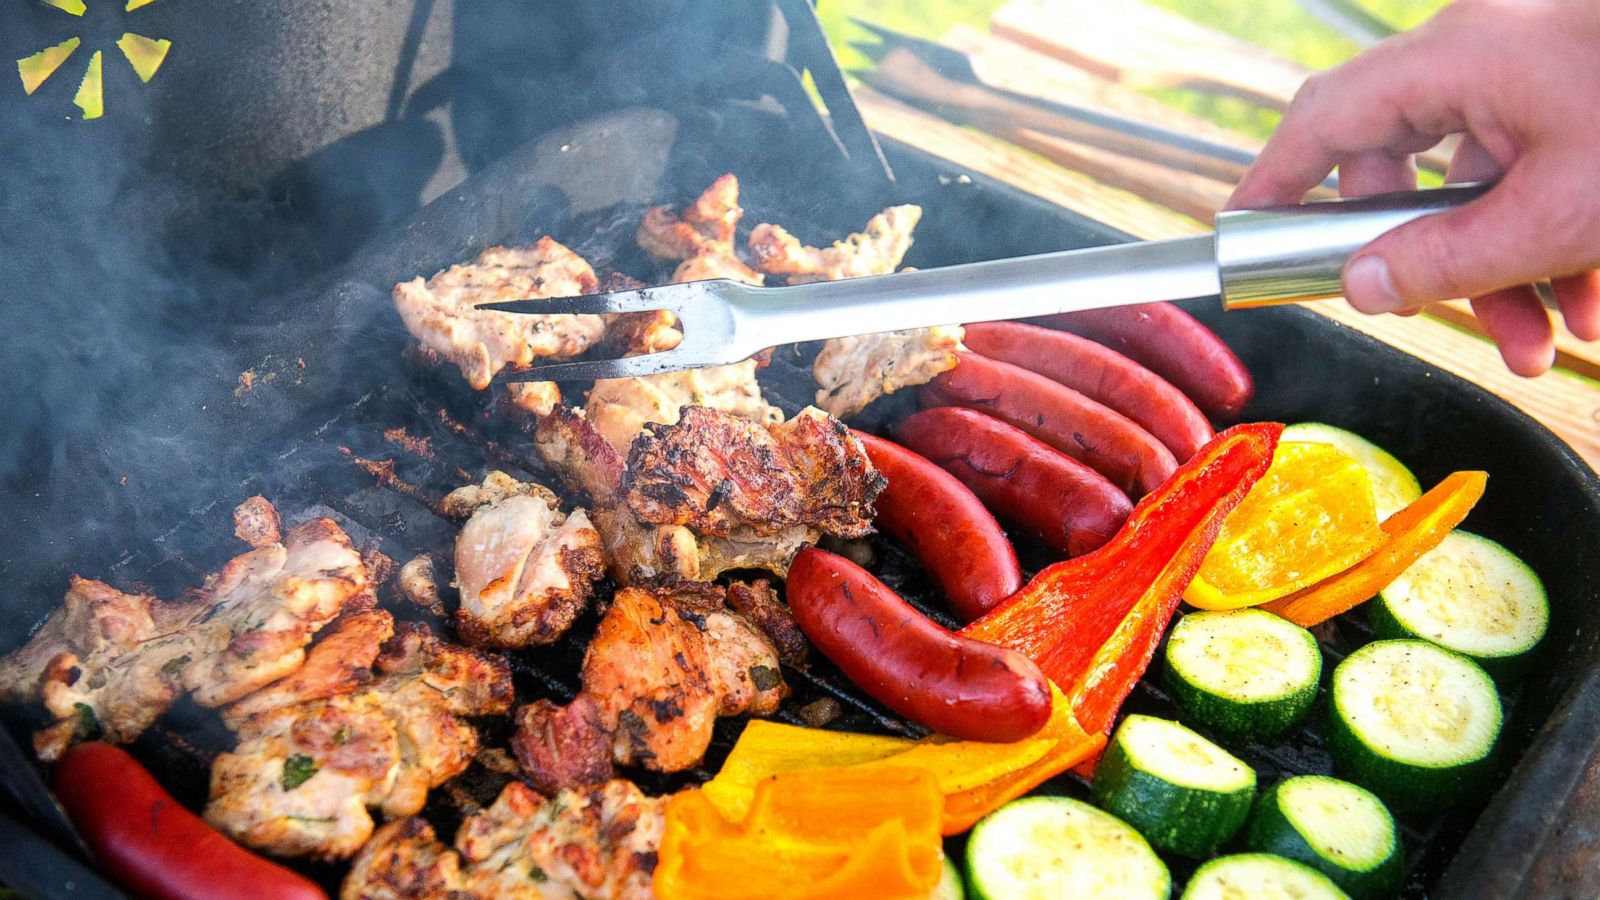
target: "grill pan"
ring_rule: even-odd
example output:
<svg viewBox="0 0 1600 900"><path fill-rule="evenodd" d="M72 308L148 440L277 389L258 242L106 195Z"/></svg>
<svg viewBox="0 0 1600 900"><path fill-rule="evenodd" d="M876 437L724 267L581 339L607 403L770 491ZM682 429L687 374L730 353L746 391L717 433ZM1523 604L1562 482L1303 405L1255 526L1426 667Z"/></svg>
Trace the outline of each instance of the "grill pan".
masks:
<svg viewBox="0 0 1600 900"><path fill-rule="evenodd" d="M215 473L204 497L159 496L169 485L147 485L148 521L115 548L84 551L74 568L124 587L138 583L171 597L235 553L228 514L234 503L255 492L272 498L290 521L330 514L357 540L402 562L420 550L448 559L455 529L429 511L428 502L492 467L548 482L521 431L485 413L486 394L473 394L452 371L434 372L408 360L408 339L387 299L392 283L469 257L484 247L552 234L600 267L651 273L630 238L643 204L687 199L724 170L742 179L747 223L775 220L812 244L848 232L889 202L917 202L927 209L907 264L924 267L1112 242L1125 236L906 147L886 145L893 182L857 164L818 165L821 180L796 180L792 160L772 151L792 126L780 111L734 106L703 117L636 108L561 129L508 154L316 283L263 307L254 326L236 331L238 368L220 374L204 412L184 423L189 438L210 446ZM1600 547L1600 490L1591 471L1548 431L1477 387L1320 317L1289 308L1218 315L1202 303L1192 309L1239 352L1257 379L1258 394L1244 419L1321 420L1362 433L1394 452L1429 485L1456 468L1488 469L1489 491L1465 525L1507 545L1545 578L1552 605L1551 633L1534 669L1508 700L1500 788L1487 803L1432 817L1401 817L1409 897L1594 895L1600 888L1595 830L1600 818L1600 573L1584 565ZM40 791L37 767L26 763L0 773L22 828L0 853L9 881L41 896L79 896L88 879L64 855L48 813L26 803ZM181 703L132 749L181 800L197 808L204 798L206 762L228 739L212 713ZM804 672L785 672L796 692L781 714L790 721L809 700L832 696L844 710L834 726L909 735L921 732L862 696L820 659ZM520 701L572 696L584 639L596 620L591 612L556 646L512 654ZM58 603L66 571L60 563L29 568L10 558L13 591L0 611L14 645ZM1246 755L1267 784L1280 773L1329 771L1316 726ZM919 567L888 541L874 539L880 577L938 620L951 621ZM808 348L784 348L762 377L770 399L791 413L809 399ZM490 798L502 780L475 768L455 790L435 790L426 813L449 835L465 802ZM667 790L708 776L732 744L742 723L723 719L704 767L678 776L639 776L648 790ZM52 527L55 512L19 507L4 529L11 551ZM1360 618L1346 615L1318 633L1333 660L1368 638ZM107 454L153 452L149 429L107 434ZM1170 714L1165 696L1147 681L1129 701L1129 710ZM862 424L871 429L905 412L910 400L900 396L871 409ZM1044 790L1083 796L1086 784L1068 774ZM25 741L30 721L8 709L7 731ZM300 866L332 887L344 867ZM1019 547L1030 570L1047 561L1038 547ZM396 428L430 449L408 449ZM244 369L255 375L249 390L235 382Z"/></svg>

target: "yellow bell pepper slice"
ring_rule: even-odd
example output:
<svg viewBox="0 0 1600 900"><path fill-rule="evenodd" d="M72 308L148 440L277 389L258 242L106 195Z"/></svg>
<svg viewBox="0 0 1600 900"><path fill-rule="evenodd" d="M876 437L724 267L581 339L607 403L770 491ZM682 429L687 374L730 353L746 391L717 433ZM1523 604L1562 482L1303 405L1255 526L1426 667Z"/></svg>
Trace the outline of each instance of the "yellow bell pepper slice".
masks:
<svg viewBox="0 0 1600 900"><path fill-rule="evenodd" d="M1487 472L1465 471L1450 475L1421 497L1383 522L1384 542L1375 553L1348 569L1296 593L1267 604L1263 608L1305 627L1310 627L1353 608L1378 593L1421 556L1438 545L1466 516L1482 496L1486 486Z"/></svg>
<svg viewBox="0 0 1600 900"><path fill-rule="evenodd" d="M782 773L762 781L756 790L748 816L730 822L700 790L680 791L668 803L652 888L661 899L742 900L746 898L926 898L941 875L942 848L939 831L943 799L931 774L909 768L887 773L859 766Z"/></svg>
<svg viewBox="0 0 1600 900"><path fill-rule="evenodd" d="M1278 443L1270 468L1228 517L1198 572L1183 595L1186 602L1200 609L1225 610L1259 605L1281 598L1347 569L1371 555L1385 540L1379 527L1370 478L1359 460L1330 444L1286 441Z"/></svg>

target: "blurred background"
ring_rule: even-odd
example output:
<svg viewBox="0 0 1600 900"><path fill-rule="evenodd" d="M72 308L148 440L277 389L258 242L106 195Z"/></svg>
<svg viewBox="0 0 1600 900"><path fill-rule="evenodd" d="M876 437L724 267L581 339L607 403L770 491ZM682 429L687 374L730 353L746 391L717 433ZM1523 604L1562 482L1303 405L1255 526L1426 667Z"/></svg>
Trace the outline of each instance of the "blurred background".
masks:
<svg viewBox="0 0 1600 900"><path fill-rule="evenodd" d="M1363 43L1335 25L1334 3L1287 0L1145 0L1149 5L1163 9L1270 51L1314 70L1333 66L1358 52ZM848 71L868 66L871 61L848 45L867 32L850 20L858 19L919 37L938 40L959 24L986 32L994 15L1007 5L1007 0L819 0L818 11L831 40L840 51L840 62ZM1170 105L1264 140L1278 119L1278 113L1241 100L1193 90L1152 87L1144 92ZM1351 0L1351 4L1391 29L1404 30L1421 23L1448 4L1445 0Z"/></svg>

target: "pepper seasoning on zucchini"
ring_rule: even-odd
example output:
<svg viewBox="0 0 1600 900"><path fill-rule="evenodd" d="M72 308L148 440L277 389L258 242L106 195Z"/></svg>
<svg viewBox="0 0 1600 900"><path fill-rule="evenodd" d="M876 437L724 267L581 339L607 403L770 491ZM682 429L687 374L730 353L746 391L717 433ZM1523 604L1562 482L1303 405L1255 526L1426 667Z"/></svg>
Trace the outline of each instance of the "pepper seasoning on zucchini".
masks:
<svg viewBox="0 0 1600 900"><path fill-rule="evenodd" d="M980 821L973 830L965 852L970 895L981 900L1051 900L1058 898L1125 898L1129 900L1166 900L1171 894L1171 878L1166 865L1137 831L1118 818L1080 801L1058 796L1037 796L1011 802Z"/></svg>
<svg viewBox="0 0 1600 900"><path fill-rule="evenodd" d="M1331 681L1327 743L1337 769L1399 809L1426 811L1452 806L1477 790L1487 772L1502 724L1502 708L1492 678L1473 660L1423 641L1393 640L1373 642L1353 652L1335 668Z"/></svg>
<svg viewBox="0 0 1600 900"><path fill-rule="evenodd" d="M1332 881L1320 872L1295 861L1265 853L1249 853L1222 857L1208 862L1198 868L1186 887L1181 900L1233 900L1244 896L1253 900L1347 900L1347 895Z"/></svg>
<svg viewBox="0 0 1600 900"><path fill-rule="evenodd" d="M1535 648L1544 637L1549 617L1549 603L1541 580L1528 566L1498 543L1457 529L1426 553L1381 591L1376 603L1371 604L1371 621L1377 637L1425 640L1474 659L1499 682L1511 681L1525 669Z"/></svg>
<svg viewBox="0 0 1600 900"><path fill-rule="evenodd" d="M1096 804L1134 826L1154 847L1183 856L1200 859L1211 855L1238 832L1248 818L1255 792L1255 771L1223 749L1180 723L1142 715L1129 715L1117 729L1095 773L1093 796Z"/></svg>
<svg viewBox="0 0 1600 900"><path fill-rule="evenodd" d="M1188 613L1171 631L1164 655L1165 680L1183 718L1211 729L1226 739L1241 742L1272 738L1295 726L1305 717L1314 702L1321 673L1322 654L1314 637L1307 630L1265 611L1249 609Z"/></svg>
<svg viewBox="0 0 1600 900"><path fill-rule="evenodd" d="M1377 900L1398 895L1403 877L1403 857L1394 819L1382 802L1369 791L1348 782L1326 776L1306 775L1290 777L1269 789L1257 803L1244 840L1249 849L1290 858L1319 870L1357 900Z"/></svg>

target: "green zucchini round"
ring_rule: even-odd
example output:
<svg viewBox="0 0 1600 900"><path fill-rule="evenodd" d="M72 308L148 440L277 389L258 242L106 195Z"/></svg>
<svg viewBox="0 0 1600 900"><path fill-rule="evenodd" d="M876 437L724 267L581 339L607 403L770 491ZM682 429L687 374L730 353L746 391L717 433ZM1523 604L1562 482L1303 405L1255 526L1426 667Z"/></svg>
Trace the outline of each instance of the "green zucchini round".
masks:
<svg viewBox="0 0 1600 900"><path fill-rule="evenodd" d="M1247 819L1255 793L1255 772L1247 765L1201 735L1178 723L1142 715L1129 715L1118 728L1096 770L1093 791L1095 803L1135 827L1155 848L1194 858L1208 857L1237 833Z"/></svg>
<svg viewBox="0 0 1600 900"><path fill-rule="evenodd" d="M1299 861L1322 872L1357 900L1376 900L1398 894L1403 878L1403 857L1394 819L1378 797L1353 783L1325 776L1305 775L1287 778L1264 793L1257 804L1246 833L1245 844L1250 850L1270 853Z"/></svg>
<svg viewBox="0 0 1600 900"><path fill-rule="evenodd" d="M1171 876L1165 864L1135 830L1113 816L1080 801L1057 796L1037 796L1014 801L976 823L966 849L968 879L972 895L981 900L1051 900L1066 897L1124 898L1128 900L1165 900L1171 893Z"/></svg>
<svg viewBox="0 0 1600 900"><path fill-rule="evenodd" d="M1392 640L1373 642L1352 653L1336 667L1332 675L1326 741L1338 771L1382 797L1391 807L1411 811L1429 811L1444 808L1475 795L1489 769L1504 715L1492 678L1473 660L1423 641Z"/></svg>
<svg viewBox="0 0 1600 900"><path fill-rule="evenodd" d="M1198 868L1189 882L1180 900L1306 900L1348 900L1348 896L1332 881L1320 872L1295 861L1266 853L1250 853L1221 857L1210 861Z"/></svg>
<svg viewBox="0 0 1600 900"><path fill-rule="evenodd" d="M1320 649L1309 631L1264 610L1246 609L1189 613L1172 630L1163 657L1165 680L1183 719L1209 728L1230 742L1265 740L1280 735L1302 721L1315 701L1322 661Z"/></svg>
<svg viewBox="0 0 1600 900"><path fill-rule="evenodd" d="M1457 529L1415 562L1383 590L1369 612L1373 627L1379 638L1422 639L1474 659L1502 684L1522 674L1546 631L1550 606L1541 580L1530 568L1498 543Z"/></svg>

